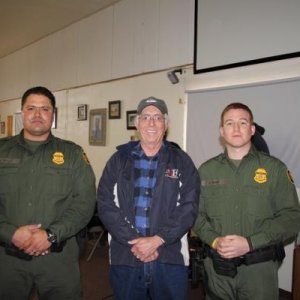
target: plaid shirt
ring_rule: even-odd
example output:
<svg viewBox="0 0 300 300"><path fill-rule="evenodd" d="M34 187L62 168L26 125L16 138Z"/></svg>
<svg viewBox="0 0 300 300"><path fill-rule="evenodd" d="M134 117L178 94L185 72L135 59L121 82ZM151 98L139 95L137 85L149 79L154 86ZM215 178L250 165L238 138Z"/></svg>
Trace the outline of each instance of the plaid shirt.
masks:
<svg viewBox="0 0 300 300"><path fill-rule="evenodd" d="M135 213L135 223L136 227L140 233L144 236L148 236L149 234L150 223L149 216L151 205L153 192L156 182L156 173L158 162L158 153L153 157L147 157L142 149L140 145L138 145L133 153L134 157L134 176L135 180L134 189Z"/></svg>

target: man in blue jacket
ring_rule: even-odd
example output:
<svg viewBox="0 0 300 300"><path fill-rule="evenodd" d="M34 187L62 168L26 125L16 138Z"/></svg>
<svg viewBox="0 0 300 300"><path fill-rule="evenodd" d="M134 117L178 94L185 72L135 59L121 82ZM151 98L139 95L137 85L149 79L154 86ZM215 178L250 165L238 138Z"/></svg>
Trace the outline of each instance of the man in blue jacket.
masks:
<svg viewBox="0 0 300 300"><path fill-rule="evenodd" d="M97 199L99 217L107 229L110 235L110 277L115 299L130 300L139 299L146 299L150 295L152 300L163 299L187 299L188 268L189 258L187 239L187 233L193 224L195 219L199 198L200 181L195 167L190 157L178 147L164 139L168 126L168 110L165 101L151 97L141 101L138 106L135 124L141 141L135 141L119 146L106 165L99 183Z"/></svg>

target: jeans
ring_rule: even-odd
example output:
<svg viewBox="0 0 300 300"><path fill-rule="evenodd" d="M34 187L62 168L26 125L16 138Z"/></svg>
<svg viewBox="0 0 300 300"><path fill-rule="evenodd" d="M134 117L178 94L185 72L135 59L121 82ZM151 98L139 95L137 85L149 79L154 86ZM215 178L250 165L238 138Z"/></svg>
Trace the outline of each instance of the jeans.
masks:
<svg viewBox="0 0 300 300"><path fill-rule="evenodd" d="M155 300L186 300L188 291L188 268L183 265L177 265L165 264L154 261L155 262L146 263L139 267L134 267L115 265L110 265L110 278L114 294L114 300L144 300L148 299Z"/></svg>

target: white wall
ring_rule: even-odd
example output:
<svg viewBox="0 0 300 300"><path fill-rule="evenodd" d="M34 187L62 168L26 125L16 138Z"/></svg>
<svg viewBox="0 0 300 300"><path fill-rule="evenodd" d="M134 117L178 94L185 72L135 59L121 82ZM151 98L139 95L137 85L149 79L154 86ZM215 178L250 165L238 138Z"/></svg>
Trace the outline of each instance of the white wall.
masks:
<svg viewBox="0 0 300 300"><path fill-rule="evenodd" d="M182 84L172 85L169 81L164 71L140 76L94 85L55 92L58 110L57 129L53 129L53 134L62 138L71 140L79 144L85 149L98 180L101 174L105 163L115 150L116 145L128 142L131 136L135 134L135 130L127 130L126 125L126 110L136 110L138 102L142 99L152 95L165 100L169 108L170 122L169 139L183 146L184 129L183 124L184 113L186 105L184 103L184 89ZM106 147L89 145L88 140L89 120L83 121L77 121L77 105L84 104L88 104L88 109L108 108L108 101L121 100L121 119L107 119ZM6 116L20 110L20 99L12 101L0 102L1 121L6 120Z"/></svg>
<svg viewBox="0 0 300 300"><path fill-rule="evenodd" d="M89 17L43 39L0 60L0 100L19 98L28 87L38 85L44 85L55 91L140 74L192 63L194 0L123 0Z"/></svg>

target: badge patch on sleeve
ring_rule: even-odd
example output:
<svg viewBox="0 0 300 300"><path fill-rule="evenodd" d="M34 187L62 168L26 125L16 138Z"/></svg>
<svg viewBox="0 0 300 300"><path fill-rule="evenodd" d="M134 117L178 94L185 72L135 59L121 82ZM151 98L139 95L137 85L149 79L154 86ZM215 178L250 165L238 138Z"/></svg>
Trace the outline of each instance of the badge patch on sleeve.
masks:
<svg viewBox="0 0 300 300"><path fill-rule="evenodd" d="M288 169L287 171L287 176L289 180L293 185L294 183L294 181L290 171Z"/></svg>
<svg viewBox="0 0 300 300"><path fill-rule="evenodd" d="M53 155L52 162L58 165L60 165L64 164L64 154L61 152L55 152Z"/></svg>
<svg viewBox="0 0 300 300"><path fill-rule="evenodd" d="M89 159L88 158L85 152L82 152L83 158L85 162L89 165L90 165Z"/></svg>
<svg viewBox="0 0 300 300"><path fill-rule="evenodd" d="M267 172L266 170L262 168L258 168L255 172L254 180L258 183L263 183L267 182Z"/></svg>

